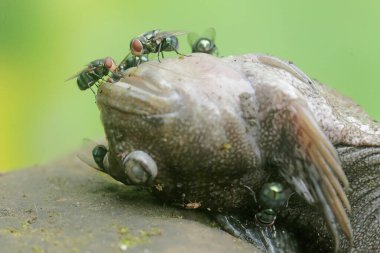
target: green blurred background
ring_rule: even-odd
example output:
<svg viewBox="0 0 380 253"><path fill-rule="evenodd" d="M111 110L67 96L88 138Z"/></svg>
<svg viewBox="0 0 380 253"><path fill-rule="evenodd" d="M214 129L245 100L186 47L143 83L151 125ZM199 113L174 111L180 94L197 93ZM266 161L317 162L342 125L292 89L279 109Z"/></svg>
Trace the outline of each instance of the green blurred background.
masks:
<svg viewBox="0 0 380 253"><path fill-rule="evenodd" d="M288 1L236 0L232 1L204 0L177 1L173 0L147 1L110 0L104 1L78 0L0 0L0 171L4 171L43 163L63 155L81 145L83 138L99 139L103 134L94 97L90 91L79 91L74 80L64 83L65 79L78 71L89 61L111 55L118 62L127 54L130 38L151 29L178 30L201 32L208 27L215 27L217 32L216 42L222 55L239 54L258 52L267 53L292 60L309 75L335 88L344 94L353 98L375 118L380 119L377 100L380 93L380 32L379 1L318 1L306 0ZM186 36L182 36L180 52L189 52Z"/></svg>

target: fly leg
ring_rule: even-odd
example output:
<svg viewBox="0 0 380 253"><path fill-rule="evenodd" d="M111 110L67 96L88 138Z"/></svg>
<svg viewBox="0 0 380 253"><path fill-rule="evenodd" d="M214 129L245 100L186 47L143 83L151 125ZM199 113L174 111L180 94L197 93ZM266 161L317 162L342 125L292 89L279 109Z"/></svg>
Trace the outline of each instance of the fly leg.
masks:
<svg viewBox="0 0 380 253"><path fill-rule="evenodd" d="M172 46L173 51L174 51L179 55L186 57L190 57L192 55L186 55L181 53L176 49L173 47Z"/></svg>
<svg viewBox="0 0 380 253"><path fill-rule="evenodd" d="M91 90L94 95L95 97L96 95L96 94L94 90L92 88L90 84L88 84L88 88Z"/></svg>
<svg viewBox="0 0 380 253"><path fill-rule="evenodd" d="M157 53L158 51L157 57L158 55L158 60L161 64L160 57L160 53L162 53L161 49L162 47L162 43L160 43L158 49ZM162 57L163 59L163 54Z"/></svg>

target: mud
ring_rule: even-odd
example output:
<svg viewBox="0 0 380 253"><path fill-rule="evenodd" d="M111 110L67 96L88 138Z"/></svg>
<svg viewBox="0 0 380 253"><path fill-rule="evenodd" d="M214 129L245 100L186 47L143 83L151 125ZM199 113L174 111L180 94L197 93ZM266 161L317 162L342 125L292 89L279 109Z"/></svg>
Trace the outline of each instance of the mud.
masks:
<svg viewBox="0 0 380 253"><path fill-rule="evenodd" d="M72 253L81 252L135 252L152 253L171 252L175 253L186 252L238 252L258 252L252 245L231 236L218 228L214 222L205 214L195 210L184 210L168 206L155 199L150 193L136 187L131 187L120 184L107 176L87 166L74 155L72 155L48 165L35 167L3 174L0 178L0 252L31 252L36 253L59 252L68 252Z"/></svg>

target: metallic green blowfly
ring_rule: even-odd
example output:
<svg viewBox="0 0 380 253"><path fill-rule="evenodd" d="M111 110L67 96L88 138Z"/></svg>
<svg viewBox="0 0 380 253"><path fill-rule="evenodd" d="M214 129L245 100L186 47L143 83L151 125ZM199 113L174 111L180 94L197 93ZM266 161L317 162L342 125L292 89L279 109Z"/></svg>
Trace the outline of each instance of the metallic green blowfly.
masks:
<svg viewBox="0 0 380 253"><path fill-rule="evenodd" d="M141 63L147 62L149 60L146 54L141 56L140 57L129 54L124 58L118 66L117 69L117 71L121 71L123 72L132 67L136 67L137 66Z"/></svg>
<svg viewBox="0 0 380 253"><path fill-rule="evenodd" d="M141 62L142 55L147 55L153 53L158 53L158 61L160 61L160 52L162 57L163 59L164 57L163 53L164 51L168 52L173 51L182 56L187 56L178 52L179 45L178 38L175 36L181 35L186 33L184 32L162 32L159 30L151 30L131 40L130 45L130 53L134 56L138 56Z"/></svg>
<svg viewBox="0 0 380 253"><path fill-rule="evenodd" d="M215 41L216 33L215 29L211 27L211 28L206 29L201 35L198 34L193 32L189 33L187 37L189 45L190 45L192 49L192 53L205 53L213 55L218 55L218 50L216 44L215 46Z"/></svg>
<svg viewBox="0 0 380 253"><path fill-rule="evenodd" d="M255 218L258 223L264 226L269 226L273 225L277 217L278 212L280 212L282 208L286 206L288 200L292 194L291 194L289 190L284 188L283 184L275 182L271 182L273 183L268 183L264 184L259 194L258 202L262 209L261 211L255 214Z"/></svg>
<svg viewBox="0 0 380 253"><path fill-rule="evenodd" d="M92 151L92 155L95 162L102 171L106 171L105 168L104 163L104 159L106 155L108 152L107 148L103 145L98 145L94 147Z"/></svg>
<svg viewBox="0 0 380 253"><path fill-rule="evenodd" d="M80 90L84 90L89 89L95 94L94 90L92 88L93 84L97 87L104 82L109 80L116 81L120 80L120 75L115 72L116 65L114 61L111 57L107 57L103 59L98 59L90 62L87 67L78 73L71 77L66 80L67 81L77 77L77 84Z"/></svg>

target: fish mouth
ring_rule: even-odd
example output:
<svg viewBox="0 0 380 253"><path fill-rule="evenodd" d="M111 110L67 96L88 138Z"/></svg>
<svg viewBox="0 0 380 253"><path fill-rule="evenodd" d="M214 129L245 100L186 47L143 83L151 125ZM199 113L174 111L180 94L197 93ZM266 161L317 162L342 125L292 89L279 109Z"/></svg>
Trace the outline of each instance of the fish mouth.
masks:
<svg viewBox="0 0 380 253"><path fill-rule="evenodd" d="M164 89L155 84L154 80L147 80L142 77L129 75L125 74L118 82L112 83L105 83L99 87L97 97L96 99L99 106L106 106L115 109L124 113L139 115L144 116L164 115L173 113L179 106L180 102L180 97L178 92L172 89Z"/></svg>

